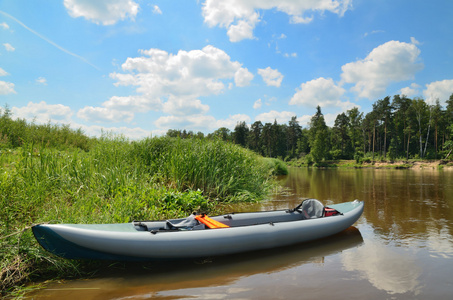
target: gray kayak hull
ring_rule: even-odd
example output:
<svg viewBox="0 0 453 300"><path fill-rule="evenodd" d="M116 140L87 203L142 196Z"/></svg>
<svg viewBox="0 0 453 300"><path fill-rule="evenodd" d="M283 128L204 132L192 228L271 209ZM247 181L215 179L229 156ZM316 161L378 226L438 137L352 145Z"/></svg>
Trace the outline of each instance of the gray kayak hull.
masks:
<svg viewBox="0 0 453 300"><path fill-rule="evenodd" d="M144 229L135 223L113 224L49 224L33 226L33 232L37 240L43 248L61 257L72 259L142 260L153 260L194 258L215 256L280 247L322 238L341 232L355 223L362 214L364 205L361 201L356 201L328 206L342 213L334 216L310 219L303 219L299 212L278 211L232 214L212 217L217 220L232 226L228 228L174 231L156 231L152 229L152 224L159 228L164 222L147 222L149 229ZM243 226L247 220L254 219L258 220L256 225Z"/></svg>

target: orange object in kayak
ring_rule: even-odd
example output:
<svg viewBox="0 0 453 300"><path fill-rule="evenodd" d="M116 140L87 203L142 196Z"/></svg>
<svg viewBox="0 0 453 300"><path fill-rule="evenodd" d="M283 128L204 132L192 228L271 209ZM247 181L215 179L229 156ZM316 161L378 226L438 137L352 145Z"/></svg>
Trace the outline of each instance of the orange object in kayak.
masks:
<svg viewBox="0 0 453 300"><path fill-rule="evenodd" d="M195 218L197 220L201 223L205 224L207 227L212 229L217 228L228 228L229 226L217 221L210 218L206 215L204 214L200 214L202 215L196 215Z"/></svg>

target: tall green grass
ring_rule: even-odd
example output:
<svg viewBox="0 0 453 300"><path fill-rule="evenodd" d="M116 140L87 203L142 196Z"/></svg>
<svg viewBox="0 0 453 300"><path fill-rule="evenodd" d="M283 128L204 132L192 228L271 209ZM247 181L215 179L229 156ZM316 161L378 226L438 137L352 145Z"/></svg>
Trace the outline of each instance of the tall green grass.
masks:
<svg viewBox="0 0 453 300"><path fill-rule="evenodd" d="M134 144L133 157L140 159L140 163L146 166L149 173L157 176L166 184L178 190L201 190L205 196L210 198L231 199L239 198L244 200L261 199L268 191L268 182L272 169L262 159L252 152L236 145L218 140L182 139L167 138L150 138Z"/></svg>
<svg viewBox="0 0 453 300"><path fill-rule="evenodd" d="M63 151L59 148L49 147L42 143L24 143L18 148L0 148L0 239L1 292L14 290L19 284L36 277L49 278L78 275L90 265L86 263L63 260L49 254L40 248L29 230L22 233L8 236L32 224L43 222L66 223L115 223L149 219L161 219L185 216L193 211L218 212L218 204L225 201L253 201L265 197L272 184L271 175L273 171L259 156L238 146L220 141L200 140L183 140L175 138L151 138L136 142L132 142L124 138L106 136L94 141L86 152L76 147L71 147Z"/></svg>

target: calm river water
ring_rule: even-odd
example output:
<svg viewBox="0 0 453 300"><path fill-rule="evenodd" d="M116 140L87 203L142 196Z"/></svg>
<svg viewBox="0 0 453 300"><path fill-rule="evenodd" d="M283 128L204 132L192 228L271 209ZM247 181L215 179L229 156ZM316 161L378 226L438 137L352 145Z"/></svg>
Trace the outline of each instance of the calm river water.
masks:
<svg viewBox="0 0 453 300"><path fill-rule="evenodd" d="M139 266L119 264L115 272L109 267L109 274L102 274L96 279L68 281L52 284L31 296L34 299L97 299L318 299L453 299L453 170L384 170L380 169L348 170L324 170L290 169L290 175L281 178L282 184L290 190L260 204L235 207L235 211L254 210L283 209L296 206L303 198L316 198L327 204L356 200L365 200L365 212L355 225L344 232L328 239L270 251L257 252L203 261L193 261L175 264L150 264Z"/></svg>

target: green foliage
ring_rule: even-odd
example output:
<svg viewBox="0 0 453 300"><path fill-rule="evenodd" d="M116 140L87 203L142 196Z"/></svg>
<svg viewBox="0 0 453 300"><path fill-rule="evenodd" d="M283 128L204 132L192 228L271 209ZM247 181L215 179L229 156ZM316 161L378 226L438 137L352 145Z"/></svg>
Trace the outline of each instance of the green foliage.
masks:
<svg viewBox="0 0 453 300"><path fill-rule="evenodd" d="M55 148L62 150L76 148L87 151L95 140L86 136L81 129L74 130L69 127L69 125L57 125L49 123L42 125L38 125L33 123L29 124L23 119L13 119L12 113L7 106L3 109L0 108L0 149L16 148L28 143L31 144Z"/></svg>
<svg viewBox="0 0 453 300"><path fill-rule="evenodd" d="M355 159L356 163L361 164L363 161L364 153L361 151L357 151L354 156L354 161Z"/></svg>
<svg viewBox="0 0 453 300"><path fill-rule="evenodd" d="M268 169L272 170L272 174L275 175L287 175L289 171L288 172L288 168L284 161L280 160L282 159L272 158L263 158L264 162L268 165Z"/></svg>

